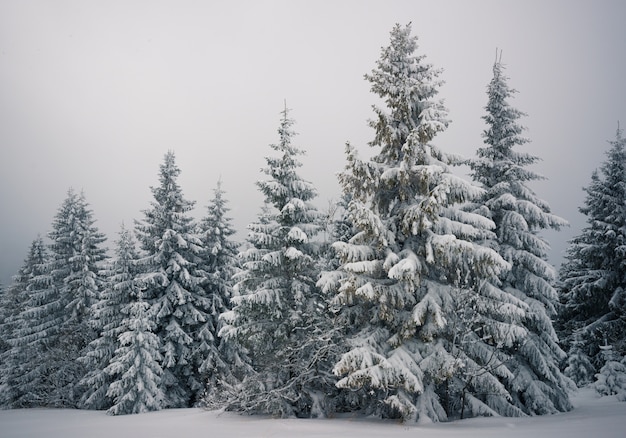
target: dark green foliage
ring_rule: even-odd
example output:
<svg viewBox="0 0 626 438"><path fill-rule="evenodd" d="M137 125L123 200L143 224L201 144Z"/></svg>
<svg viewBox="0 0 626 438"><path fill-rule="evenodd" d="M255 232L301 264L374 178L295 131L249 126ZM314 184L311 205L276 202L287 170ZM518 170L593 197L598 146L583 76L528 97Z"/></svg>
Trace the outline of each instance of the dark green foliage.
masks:
<svg viewBox="0 0 626 438"><path fill-rule="evenodd" d="M605 362L599 346L610 345L620 357L626 355L626 208L624 204L626 197L626 141L622 136L622 131L618 129L616 136L600 169L592 174L591 182L585 189L587 194L584 206L579 209L587 218L587 225L578 236L571 241L560 273L562 310L558 321L564 342L570 350L571 372L578 384L588 383L591 376L576 373L578 358L582 361L591 361L597 373Z"/></svg>

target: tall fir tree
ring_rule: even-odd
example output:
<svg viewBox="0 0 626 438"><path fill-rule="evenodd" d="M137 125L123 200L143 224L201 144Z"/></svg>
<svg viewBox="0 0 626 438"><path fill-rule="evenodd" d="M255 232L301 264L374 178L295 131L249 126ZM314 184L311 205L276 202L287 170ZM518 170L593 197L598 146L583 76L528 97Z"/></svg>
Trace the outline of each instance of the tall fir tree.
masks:
<svg viewBox="0 0 626 438"><path fill-rule="evenodd" d="M102 272L104 280L104 287L99 300L93 307L92 328L99 334L88 346L79 360L85 365L87 372L80 383L84 388L79 406L89 409L108 409L111 405L111 400L107 395L108 388L112 381L111 373L105 371L119 345L118 339L125 328L124 321L128 312L127 306L137 300L138 287L136 277L138 273L137 264L139 257L134 239L131 231L122 225L116 245L114 258L108 261Z"/></svg>
<svg viewBox="0 0 626 438"><path fill-rule="evenodd" d="M10 408L29 407L34 401L26 391L25 385L28 381L28 373L36 366L33 362L38 356L37 350L21 340L25 327L31 322L27 319L23 319L23 313L29 304L29 292L33 286L33 280L43 274L43 268L48 261L48 253L42 237L38 236L31 244L26 258L22 266L12 280L11 284L2 290L0 302L0 311L2 315L0 322L0 337L3 344L3 349L0 355L0 406Z"/></svg>
<svg viewBox="0 0 626 438"><path fill-rule="evenodd" d="M206 280L203 286L210 303L207 320L199 333L198 353L194 356L200 361L196 364L206 385L206 391L203 402L210 407L220 407L227 397L250 369L249 361L243 351L237 347L238 343L226 342L217 335L223 324L219 316L232 308L230 301L233 295L233 278L239 270L238 250L239 244L232 240L235 231L231 223L232 219L228 215L229 210L220 179L207 208L207 213L199 225L199 234L204 248L202 269L206 274Z"/></svg>
<svg viewBox="0 0 626 438"><path fill-rule="evenodd" d="M571 409L568 393L573 384L561 372L559 366L565 357L552 323L558 303L558 297L553 285L557 273L547 260L548 243L538 233L544 229L559 229L568 224L565 220L551 213L548 203L538 197L527 184L543 178L528 168L540 158L516 149L527 143L528 139L522 136L523 128L517 121L525 114L510 105L509 101L516 91L508 86L503 64L497 59L493 67L493 77L489 84L485 120L487 127L483 134L485 145L477 150L477 158L470 161L473 179L487 191L477 200L481 212L494 221L496 235L484 243L498 250L499 254L511 264L511 269L502 275L499 283L494 283L505 297L503 301L515 311L507 310L497 319L512 325L522 335L501 346L508 358L506 366L514 378L507 377L502 380L514 406L527 414L547 414Z"/></svg>
<svg viewBox="0 0 626 438"><path fill-rule="evenodd" d="M587 194L584 205L579 211L587 217L587 226L571 241L566 254L566 260L560 271L562 311L559 317L559 326L569 351L568 367L565 371L581 385L589 383L606 362L600 346L611 346L615 354L622 358L626 354L626 141L622 136L622 130L618 129L604 162L598 171L593 172L590 184L584 189Z"/></svg>
<svg viewBox="0 0 626 438"><path fill-rule="evenodd" d="M23 322L17 342L42 352L29 359L28 371L25 375L24 392L33 395L29 404L37 406L76 407L80 397L79 381L87 371L78 360L83 350L96 335L90 326L92 305L98 300L101 287L100 264L106 257L105 250L102 245L106 238L96 227L92 212L83 194L78 195L71 188L53 220L52 229L48 236L51 240L49 261L38 269L40 274L31 279L29 286L29 299L20 317Z"/></svg>
<svg viewBox="0 0 626 438"><path fill-rule="evenodd" d="M204 390L201 374L196 365L201 359L193 357L198 351L199 334L209 317L210 302L203 288L205 274L201 269L203 247L190 212L194 203L185 199L177 180L181 171L175 163L175 154L169 151L160 167L159 185L152 188L154 200L150 209L144 211L145 219L136 223L136 235L145 254L139 261L140 273L137 278L145 289L145 299L151 306L150 314L154 316L156 325L155 334L159 337L162 348L162 390L165 395L164 407L188 407L199 401Z"/></svg>
<svg viewBox="0 0 626 438"><path fill-rule="evenodd" d="M493 223L480 215L464 211L461 207L482 193L481 189L453 175L450 168L459 161L432 145L431 140L448 126L447 111L442 102L436 99L441 82L438 78L440 71L425 63L423 55L416 55L417 39L411 35L411 27L396 25L392 31L390 46L384 47L376 68L366 78L371 84L371 90L385 101L386 108L373 107L377 117L369 123L376 133L370 146L379 148L379 153L366 163L358 159L354 148L347 144L347 168L339 177L345 193L350 194L349 213L357 233L346 242L339 241L334 244L340 263L338 270L325 273L318 284L327 291L336 293L334 303L340 308L339 321L346 329L349 349L335 365L334 372L343 378L337 384L360 394L356 404L369 413L423 421L439 421L460 416L464 409L472 415L495 412L482 393L506 396L499 379L501 360L492 344L507 336L495 327L486 328L483 335L474 330L486 316L480 313L490 305L481 288L485 280L496 276L509 265L494 251L475 242L490 235Z"/></svg>
<svg viewBox="0 0 626 438"><path fill-rule="evenodd" d="M53 279L59 290L59 295L63 310L63 322L60 328L58 342L58 367L55 371L55 389L50 400L56 405L76 407L81 395L79 382L87 371L78 360L87 346L98 334L90 327L92 306L98 301L102 285L102 279L99 273L102 261L106 260L106 250L102 245L106 239L96 226L92 211L83 194L76 194L71 188L53 223L50 234L52 258L49 268Z"/></svg>
<svg viewBox="0 0 626 438"><path fill-rule="evenodd" d="M303 416L323 414L325 409L324 388L333 388L328 382L329 366L324 362L328 338L321 332L328 329L325 301L315 285L318 274L316 267L318 244L313 240L320 229L320 214L311 202L317 196L314 187L298 175L297 170L301 165L296 157L304 152L292 144L294 133L292 126L294 122L285 107L279 130L280 143L270 145L278 157L266 157L267 166L263 171L270 178L257 183L268 207L255 223L249 224L248 247L240 253L244 268L236 277L238 295L233 298L233 309L222 316L227 324L220 332L227 342L236 341L249 351L255 373L244 382L245 389L237 401L240 409L283 416Z"/></svg>

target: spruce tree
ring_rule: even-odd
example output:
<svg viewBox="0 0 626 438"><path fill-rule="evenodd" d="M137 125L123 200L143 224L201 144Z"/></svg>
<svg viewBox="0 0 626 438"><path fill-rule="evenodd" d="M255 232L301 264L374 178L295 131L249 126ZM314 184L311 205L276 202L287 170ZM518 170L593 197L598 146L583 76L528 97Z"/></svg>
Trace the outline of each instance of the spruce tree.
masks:
<svg viewBox="0 0 626 438"><path fill-rule="evenodd" d="M83 350L96 335L90 326L92 305L98 300L101 287L100 264L105 258L105 250L100 246L106 239L97 229L93 215L83 194L79 195L70 189L55 217L48 237L51 241L49 261L38 268L38 274L31 279L28 288L29 299L19 318L23 321L16 342L41 353L30 358L23 376L24 393L31 397L27 404L35 406L76 407L80 397L79 381L87 371L78 360Z"/></svg>
<svg viewBox="0 0 626 438"><path fill-rule="evenodd" d="M158 410L164 407L165 396L161 384L161 378L163 371L160 365L160 339L153 331L156 325L150 316L150 305L143 300L143 291L135 289L135 293L130 301L122 307L123 320L119 337L119 345L113 357L104 372L112 377L112 381L107 390L106 394L113 402L107 413L112 415L133 414Z"/></svg>
<svg viewBox="0 0 626 438"><path fill-rule="evenodd" d="M204 385L194 355L198 351L199 333L209 317L210 302L203 288L205 274L200 268L203 250L202 243L196 233L195 225L189 213L193 207L193 203L185 199L177 181L180 171L175 162L175 154L169 151L160 167L159 185L152 188L154 199L151 208L144 211L145 219L136 223L136 234L144 254L138 262L140 272L138 279L145 290L145 301L151 305L150 313L155 319L156 326L153 332L160 338L163 374L161 381L163 392L166 396L163 407L187 407L199 401L204 389Z"/></svg>
<svg viewBox="0 0 626 438"><path fill-rule="evenodd" d="M602 396L608 396L615 395L618 400L623 402L626 401L626 360L613 350L612 345L605 345L600 347L603 358L604 364L599 373L595 376L597 380L594 385L597 392Z"/></svg>
<svg viewBox="0 0 626 438"><path fill-rule="evenodd" d="M542 178L527 167L536 162L539 158L516 149L528 142L517 120L525 114L510 105L509 101L515 92L508 86L503 64L498 60L494 63L492 80L489 84L485 120L487 127L483 134L485 145L477 150L477 159L470 161L473 179L487 191L477 201L481 212L494 221L496 237L484 242L495 249L512 266L493 286L499 288L500 299L507 307L499 307L500 313L496 319L501 323L509 324L521 335L502 346L503 353L509 357L506 366L514 378L506 377L502 381L515 407L528 414L547 414L571 409L568 394L571 382L560 373L559 365L565 358L552 323L558 303L558 296L552 285L556 278L556 271L547 260L548 243L538 233L544 229L557 229L568 224L565 220L551 213L548 203L539 198L527 184Z"/></svg>
<svg viewBox="0 0 626 438"><path fill-rule="evenodd" d="M333 244L341 264L337 270L325 273L318 284L327 291L336 293L334 304L340 308L339 322L346 330L349 349L335 365L334 372L341 377L337 385L353 390L361 398L354 401L367 413L425 421L437 421L460 416L465 408L472 415L494 413L487 399L479 399L478 391L504 397L505 392L499 381L501 359L492 344L507 336L494 328L482 333L474 330L486 316L480 313L490 303L480 294L483 283L509 267L495 251L479 245L477 241L491 235L493 222L477 214L464 211L461 207L482 193L481 189L453 175L450 167L461 161L430 144L434 137L448 127L447 112L442 102L436 99L441 82L438 78L440 72L425 62L423 55L416 55L417 39L411 35L411 27L396 25L392 31L390 45L383 48L375 69L365 77L371 84L371 90L385 102L386 108L373 107L377 117L369 123L376 133L370 146L379 148L379 153L366 163L357 158L355 149L348 144L346 170L339 176L343 188L352 198L349 204L350 219L357 231L348 241Z"/></svg>
<svg viewBox="0 0 626 438"><path fill-rule="evenodd" d="M59 329L56 350L56 369L53 374L53 383L55 387L49 401L56 405L75 407L80 398L79 380L84 376L86 370L78 360L87 346L98 334L90 327L92 306L98 301L102 285L102 279L99 274L101 263L106 257L105 250L102 245L106 238L96 227L92 212L83 194L78 195L70 189L66 198L53 222L50 234L52 259L49 267L50 273L59 292L63 322Z"/></svg>
<svg viewBox="0 0 626 438"><path fill-rule="evenodd" d="M48 261L48 253L42 237L38 236L31 244L26 258L22 266L12 280L11 284L2 290L0 302L0 311L2 315L0 322L0 337L3 347L0 357L0 406L10 408L29 407L35 400L31 399L31 395L27 393L24 385L29 382L27 375L35 366L34 360L39 356L36 349L21 340L25 329L31 321L23 318L23 313L29 304L29 292L33 286L33 280L42 274L42 270Z"/></svg>
<svg viewBox="0 0 626 438"><path fill-rule="evenodd" d="M237 257L239 244L233 241L232 237L235 233L228 212L227 202L221 180L219 180L213 196L207 208L207 213L199 225L199 233L203 248L202 259L203 257L202 269L207 274L203 287L210 304L208 310L208 318L199 332L199 343L195 354L196 364L206 386L204 402L209 407L219 407L242 379L245 372L249 371L245 354L237 348L237 344L223 341L218 335L223 324L219 317L223 313L230 310L233 293L233 278L239 270L239 262Z"/></svg>
<svg viewBox="0 0 626 438"><path fill-rule="evenodd" d="M620 358L626 354L626 211L624 204L626 197L626 141L622 136L622 130L618 129L604 162L598 171L593 172L590 184L584 189L587 193L584 206L579 209L587 218L587 226L571 241L566 254L566 260L560 271L562 311L559 318L562 335L569 349L568 373L581 385L588 383L603 366L606 362L600 346L609 345ZM596 372L580 374L575 372L590 362Z"/></svg>
<svg viewBox="0 0 626 438"><path fill-rule="evenodd" d="M257 221L249 225L248 247L240 253L244 269L236 276L237 295L232 300L234 308L223 316L227 324L220 333L228 342L237 341L249 352L255 372L244 383L245 388L237 402L239 408L251 412L261 412L284 416L303 416L323 414L326 408L324 395L327 388L333 389L328 382L329 366L325 363L328 344L323 332L329 328L324 299L315 285L318 274L316 267L318 244L313 240L320 229L319 222L320 214L311 202L317 196L313 186L298 175L297 170L301 165L296 157L304 152L292 144L294 133L292 126L294 122L288 115L289 111L285 107L279 129L279 143L270 145L278 157L266 157L267 167L262 170L270 178L256 183L266 200L266 208Z"/></svg>
<svg viewBox="0 0 626 438"><path fill-rule="evenodd" d="M15 406L26 407L50 406L51 394L55 388L52 377L57 368L57 364L59 360L58 343L59 330L64 320L63 307L59 293L49 269L51 255L47 255L43 263L34 265L33 274L27 285L27 293L28 297L23 311L18 315L19 321L12 346L27 352L25 361L19 368L19 374L16 381L19 386L21 394Z"/></svg>
<svg viewBox="0 0 626 438"><path fill-rule="evenodd" d="M111 405L111 399L106 396L108 388L112 380L111 375L105 371L119 345L118 338L125 328L124 323L126 308L131 302L136 301L138 288L136 280L138 254L132 232L122 225L116 245L115 257L107 263L102 272L105 286L100 296L100 300L93 306L92 327L98 334L85 350L80 360L86 367L87 373L80 382L84 389L80 403L81 407L89 409L108 409Z"/></svg>

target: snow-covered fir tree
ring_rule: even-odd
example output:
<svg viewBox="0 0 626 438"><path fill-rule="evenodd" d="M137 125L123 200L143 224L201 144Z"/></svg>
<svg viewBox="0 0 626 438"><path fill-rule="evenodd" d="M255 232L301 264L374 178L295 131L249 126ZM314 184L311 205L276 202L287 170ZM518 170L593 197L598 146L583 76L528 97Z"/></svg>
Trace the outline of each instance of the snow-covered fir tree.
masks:
<svg viewBox="0 0 626 438"><path fill-rule="evenodd" d="M0 283L0 356L10 348L7 340L7 336L2 336L2 334L7 332L4 326L8 316L11 314L9 307L5 302L6 298L6 290L5 286ZM11 329L7 330L11 332Z"/></svg>
<svg viewBox="0 0 626 438"><path fill-rule="evenodd" d="M169 151L160 167L159 185L151 189L154 197L151 208L144 211L145 219L136 222L136 235L144 254L138 263L140 273L137 278L145 287L145 301L151 305L150 313L155 319L156 327L154 331L160 340L162 348L162 390L165 395L164 407L187 407L199 401L204 389L200 371L196 365L203 360L193 356L199 352L199 335L207 320L211 303L203 287L205 274L201 269L203 247L190 212L194 203L186 200L177 181L180 171L175 162L175 154Z"/></svg>
<svg viewBox="0 0 626 438"><path fill-rule="evenodd" d="M44 267L48 261L48 253L42 237L38 236L31 244L26 258L22 266L12 280L11 284L2 290L2 294L0 298L0 311L2 315L0 322L0 337L3 347L0 357L0 407L12 408L28 407L37 402L27 391L26 385L30 378L30 373L36 366L33 360L39 356L38 350L21 339L24 332L24 327L30 323L29 319L23 319L24 313L29 302L29 291L34 287L34 279L42 275Z"/></svg>
<svg viewBox="0 0 626 438"><path fill-rule="evenodd" d="M559 317L559 325L569 348L571 372L580 368L579 361L592 363L597 374L605 362L600 346L609 344L620 357L626 355L626 157L626 142L619 128L604 161L598 171L593 172L590 184L585 189L586 193L585 204L579 211L587 217L587 226L571 241L566 254L566 260L560 271L562 311ZM588 375L580 376L572 374L580 385L588 383Z"/></svg>
<svg viewBox="0 0 626 438"><path fill-rule="evenodd" d="M603 356L604 364L600 371L596 376L595 388L598 393L603 396L608 396L615 395L618 400L623 402L626 401L626 359L622 357L615 351L611 345L604 345L600 347Z"/></svg>
<svg viewBox="0 0 626 438"><path fill-rule="evenodd" d="M325 213L324 224L325 228L324 233L324 237L322 240L321 271L327 271L339 268L339 262L335 254L332 244L336 242L346 242L357 233L353 223L350 218L348 208L351 198L350 193L342 193L341 198L337 201L329 204L328 210Z"/></svg>
<svg viewBox="0 0 626 438"><path fill-rule="evenodd" d="M123 320L119 337L119 346L109 364L103 371L111 376L113 381L108 387L106 395L113 400L112 406L106 412L112 415L133 414L158 410L164 407L165 396L161 386L161 379L163 372L160 364L161 360L160 351L160 339L153 331L156 325L150 316L150 305L143 300L143 291L133 286L134 292L131 301L122 307Z"/></svg>
<svg viewBox="0 0 626 438"><path fill-rule="evenodd" d="M387 108L373 107L377 117L369 123L376 133L370 146L379 148L379 153L367 162L359 160L353 147L347 144L347 168L339 177L345 192L350 194L349 213L357 232L349 241L334 243L341 265L337 270L325 273L318 284L327 291L337 293L333 303L340 307L339 322L346 328L349 348L333 368L341 378L337 385L353 390L361 398L355 402L368 413L425 421L440 421L462 415L493 414L502 402L490 403L491 394L499 400L506 398L506 391L500 382L502 361L495 346L512 335L496 326L481 326L488 308L491 289L482 290L486 279L494 278L510 266L495 252L475 242L491 235L492 221L460 207L483 193L481 189L451 173L451 166L461 161L431 145L432 138L448 126L447 111L441 101L436 99L441 82L438 78L440 72L425 62L424 56L415 54L418 38L411 36L411 27L396 25L392 31L390 45L383 48L375 69L367 77L373 92L383 99Z"/></svg>
<svg viewBox="0 0 626 438"><path fill-rule="evenodd" d="M95 225L95 220L83 193L77 194L70 189L66 198L52 224L52 230L49 234L52 257L49 269L59 293L60 301L62 305L63 321L58 334L58 367L54 372L55 385L50 402L56 405L75 407L80 398L79 380L84 376L86 370L77 359L81 356L83 349L98 335L90 326L92 306L98 301L102 285L102 279L99 274L101 263L106 257L105 249L102 245L106 239Z"/></svg>
<svg viewBox="0 0 626 438"><path fill-rule="evenodd" d="M583 387L593 382L595 377L596 369L588 355L585 351L585 343L582 337L582 332L578 331L569 338L569 349L567 356L566 364L564 370L564 374L574 381L578 387Z"/></svg>
<svg viewBox="0 0 626 438"><path fill-rule="evenodd" d="M199 332L198 352L194 356L201 361L196 364L206 385L206 392L203 402L212 407L220 407L227 395L232 392L235 385L242 380L245 373L250 370L245 353L239 350L237 343L224 341L217 335L223 324L219 316L230 309L230 303L233 293L233 278L239 270L238 250L239 244L232 240L235 231L231 223L232 219L228 215L229 210L220 179L209 203L206 216L201 220L198 231L204 248L202 255L203 259L202 269L207 275L203 286L210 304L208 311L208 318Z"/></svg>
<svg viewBox="0 0 626 438"><path fill-rule="evenodd" d="M78 195L71 188L54 219L50 234L50 260L39 270L40 274L31 279L28 289L29 299L20 317L23 322L16 341L41 352L30 358L26 368L24 392L31 395L30 405L68 407L75 407L80 399L79 381L87 371L78 360L83 350L94 338L96 334L89 325L92 305L97 301L101 289L100 264L105 258L105 249L101 246L105 239L104 235L97 230L92 212L83 194Z"/></svg>
<svg viewBox="0 0 626 438"><path fill-rule="evenodd" d="M58 359L58 343L59 329L63 321L62 305L60 300L59 291L54 282L49 270L50 255L43 264L35 264L32 277L28 280L27 291L28 299L23 311L18 315L19 321L12 344L12 348L17 347L31 353L25 361L18 369L17 383L21 394L15 405L22 407L28 407L47 406L50 394L55 387L50 375L55 370Z"/></svg>
<svg viewBox="0 0 626 438"><path fill-rule="evenodd" d="M333 223L331 235L331 240L334 242L348 242L357 232L349 214L349 205L352 198L350 193L343 193L337 204L338 216Z"/></svg>
<svg viewBox="0 0 626 438"><path fill-rule="evenodd" d="M222 316L226 323L220 333L228 342L238 342L249 352L255 372L244 381L244 387L235 403L239 409L283 416L303 416L323 414L326 408L325 394L327 387L332 392L327 354L329 345L327 333L332 325L326 317L326 303L315 285L318 275L316 262L318 245L313 239L321 228L318 222L321 215L311 202L317 194L313 186L298 175L297 170L301 165L296 156L304 152L293 145L293 122L285 107L279 129L280 142L270 146L279 155L266 158L267 165L263 171L270 178L257 182L258 187L265 198L267 207L256 222L249 225L248 247L240 253L243 269L236 277L237 296L232 299L233 309Z"/></svg>
<svg viewBox="0 0 626 438"><path fill-rule="evenodd" d="M527 414L547 414L571 409L567 390L574 386L561 372L559 366L566 356L558 344L558 338L552 324L558 302L558 295L552 285L556 278L556 271L547 260L548 243L538 233L544 229L557 229L568 224L565 220L551 213L548 203L538 198L528 183L542 178L527 167L538 161L537 157L517 149L529 141L521 135L524 128L517 122L524 114L509 103L515 91L508 86L502 62L498 59L493 65L493 77L488 86L488 101L484 118L487 128L483 134L485 145L477 150L477 158L470 161L473 179L487 191L478 199L479 211L494 221L496 237L484 242L495 249L511 266L492 287L498 287L497 295L493 296L494 301L503 304L491 310L499 324L509 324L510 335L501 346L507 360L503 367L509 371L501 380L508 393L512 405Z"/></svg>
<svg viewBox="0 0 626 438"><path fill-rule="evenodd" d="M118 338L125 328L123 323L128 311L127 306L132 302L137 300L137 291L138 287L136 282L138 254L132 232L122 225L116 245L114 258L109 261L101 272L105 281L105 285L98 301L92 308L93 313L91 326L99 335L88 346L79 360L86 366L87 373L80 382L84 389L80 403L81 407L89 409L108 409L111 405L111 399L105 395L112 380L111 374L105 371L119 345Z"/></svg>

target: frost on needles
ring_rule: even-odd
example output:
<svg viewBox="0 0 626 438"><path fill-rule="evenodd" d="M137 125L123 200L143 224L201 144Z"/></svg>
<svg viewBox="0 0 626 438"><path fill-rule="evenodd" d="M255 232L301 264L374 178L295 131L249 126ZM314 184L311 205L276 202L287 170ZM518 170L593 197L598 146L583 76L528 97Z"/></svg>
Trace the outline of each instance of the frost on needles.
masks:
<svg viewBox="0 0 626 438"><path fill-rule="evenodd" d="M240 392L234 401L235 408L252 413L267 413L280 416L319 416L332 412L333 378L330 372L334 330L327 308L327 302L316 285L320 242L316 240L322 216L311 201L317 196L312 184L302 179L297 171L301 165L297 157L304 152L293 144L293 120L289 116L289 109L284 109L279 129L279 143L270 145L277 155L266 157L267 166L263 170L267 178L256 183L265 199L265 205L257 221L248 226L247 248L241 251L242 269L235 277L236 283L232 310L222 315L225 325L219 333L226 341L237 343L248 351L254 371L245 377Z"/></svg>
<svg viewBox="0 0 626 438"><path fill-rule="evenodd" d="M531 305L543 312L553 297L526 299L522 293L501 287L503 281L521 260L497 252L498 225L486 209L471 208L472 204L484 199L488 189L474 185L452 174L450 168L462 160L445 153L432 144L434 137L448 127L447 112L441 100L436 99L441 84L440 71L427 64L423 55L416 55L417 39L411 35L411 28L397 25L391 33L391 44L383 49L376 68L366 77L372 89L385 103L385 108L374 107L376 118L369 123L376 133L370 145L380 150L370 161L360 161L353 146L346 147L348 164L340 177L344 192L350 195L349 213L357 231L348 241L333 244L341 264L337 270L325 273L318 284L326 291L335 293L334 304L340 308L340 322L346 327L348 348L333 369L340 378L337 386L358 392L360 407L367 413L424 421L440 421L478 415L520 415L568 409L569 404L562 380L554 361L555 339L547 338L545 349L534 349L527 354L544 366L532 371L513 359L513 352L525 347L531 329L525 326ZM552 385L543 395L532 385L534 392L520 396L521 389L518 385L536 380ZM549 318L534 322L549 335L553 333ZM527 258L541 259L542 244L536 254L529 254ZM551 399L554 389L559 390L557 402Z"/></svg>

